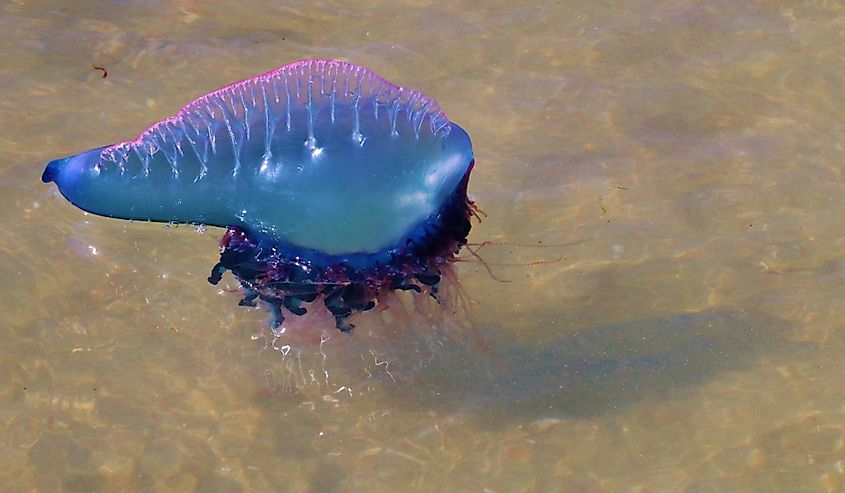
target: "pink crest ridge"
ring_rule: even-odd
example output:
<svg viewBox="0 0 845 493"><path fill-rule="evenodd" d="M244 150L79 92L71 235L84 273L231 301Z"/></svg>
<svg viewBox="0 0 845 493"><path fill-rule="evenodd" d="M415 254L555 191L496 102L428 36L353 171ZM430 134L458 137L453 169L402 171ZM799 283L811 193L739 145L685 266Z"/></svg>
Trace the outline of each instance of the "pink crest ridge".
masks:
<svg viewBox="0 0 845 493"><path fill-rule="evenodd" d="M223 100L225 96L240 98L244 102L244 98L249 95L255 107L256 102L254 88L259 87L272 87L275 80L287 79L288 76L316 76L320 78L331 75L332 69L339 82L339 76L345 76L346 88L346 95L352 95L349 90L359 90L367 83L371 95L378 99L386 95L388 100L405 109L409 116L421 112L420 125L426 117L429 118L431 134L445 136L450 133L450 122L442 110L437 101L415 90L393 84L367 68L346 62L320 59L321 60L303 60L291 63L264 73L232 83L199 97L186 105L175 114L152 125L138 135L135 139L113 144L102 149L101 157L111 161L116 161L120 158L125 159L131 150L141 148L153 154L160 147L155 136L173 135L173 128L180 128L188 121L195 126L196 115L212 101ZM357 82L357 87L350 87L350 81Z"/></svg>

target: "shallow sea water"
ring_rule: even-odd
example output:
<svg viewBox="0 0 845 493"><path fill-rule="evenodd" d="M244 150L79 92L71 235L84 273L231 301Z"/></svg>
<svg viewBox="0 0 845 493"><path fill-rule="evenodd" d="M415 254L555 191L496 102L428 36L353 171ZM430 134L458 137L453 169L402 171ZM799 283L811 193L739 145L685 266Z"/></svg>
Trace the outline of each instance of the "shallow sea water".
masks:
<svg viewBox="0 0 845 493"><path fill-rule="evenodd" d="M396 1L366 3L233 1L16 1L0 4L0 187L0 478L4 491L434 491L687 492L742 491L836 492L845 490L845 187L843 176L845 117L845 1L569 1L540 3ZM323 343L268 337L265 312L237 307L232 278L221 288L206 284L221 231L125 222L84 215L38 180L47 160L128 138L200 95L228 83L304 58L337 58L367 66L390 80L432 95L472 135L478 159L469 190L488 217L472 231L471 242L496 241L480 250L492 274L470 256L456 266L468 308L428 319L414 312L363 316L351 338L315 328Z"/></svg>

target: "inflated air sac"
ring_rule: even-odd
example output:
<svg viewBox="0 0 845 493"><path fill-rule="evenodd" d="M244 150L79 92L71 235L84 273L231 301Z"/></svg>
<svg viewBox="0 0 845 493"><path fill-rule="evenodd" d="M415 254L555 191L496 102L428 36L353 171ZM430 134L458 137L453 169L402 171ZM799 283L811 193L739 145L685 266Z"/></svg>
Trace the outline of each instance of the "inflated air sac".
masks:
<svg viewBox="0 0 845 493"><path fill-rule="evenodd" d="M472 204L466 197L466 184L475 159L467 132L448 120L436 102L414 91L391 84L363 67L332 61L302 61L228 86L196 99L173 116L150 127L135 140L98 148L49 163L41 179L56 183L61 193L78 208L99 215L124 219L203 224L229 228L222 242L223 253L209 280L216 283L225 269L233 270L245 289L244 305L259 297L273 306L275 326L283 322L284 310L297 314L306 312L300 305L320 298L336 318L338 327L345 330L347 315L373 307L380 292L436 286L440 265L450 261L467 239Z"/></svg>

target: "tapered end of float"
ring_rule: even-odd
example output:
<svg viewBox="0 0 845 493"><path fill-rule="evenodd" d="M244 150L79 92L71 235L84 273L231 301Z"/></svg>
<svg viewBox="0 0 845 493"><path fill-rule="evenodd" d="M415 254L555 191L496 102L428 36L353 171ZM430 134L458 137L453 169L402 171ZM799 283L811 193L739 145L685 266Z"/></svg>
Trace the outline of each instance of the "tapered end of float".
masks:
<svg viewBox="0 0 845 493"><path fill-rule="evenodd" d="M47 166L43 173L41 178L43 183L55 182L62 168L68 160L70 158L62 158L50 162Z"/></svg>
<svg viewBox="0 0 845 493"><path fill-rule="evenodd" d="M90 177L96 175L91 171L98 160L102 147L78 154L55 160L48 163L42 174L41 179L44 183L55 183L58 190L65 198L80 209L100 215L104 215L96 199L103 195L102 188L108 190L108 184L92 191L92 181Z"/></svg>

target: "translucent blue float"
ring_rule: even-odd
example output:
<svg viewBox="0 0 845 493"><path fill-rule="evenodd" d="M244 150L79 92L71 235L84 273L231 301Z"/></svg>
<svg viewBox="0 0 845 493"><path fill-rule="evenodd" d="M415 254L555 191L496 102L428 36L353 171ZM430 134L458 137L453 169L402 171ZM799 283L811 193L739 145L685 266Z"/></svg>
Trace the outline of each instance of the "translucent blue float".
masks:
<svg viewBox="0 0 845 493"><path fill-rule="evenodd" d="M393 85L363 67L336 61L301 61L228 86L197 99L171 117L150 127L135 140L95 149L48 163L41 180L56 183L61 193L77 207L98 215L124 219L201 224L228 228L222 241L221 258L208 280L216 284L227 269L240 280L245 295L240 304L252 306L258 298L268 303L273 314L272 326L279 326L288 312L300 316L307 311L301 304L321 300L343 332L351 329L348 316L374 307L383 295L395 290L412 290L436 295L443 269L466 242L473 206L465 191L474 160L470 139L464 130L449 121L435 101L415 91Z"/></svg>

